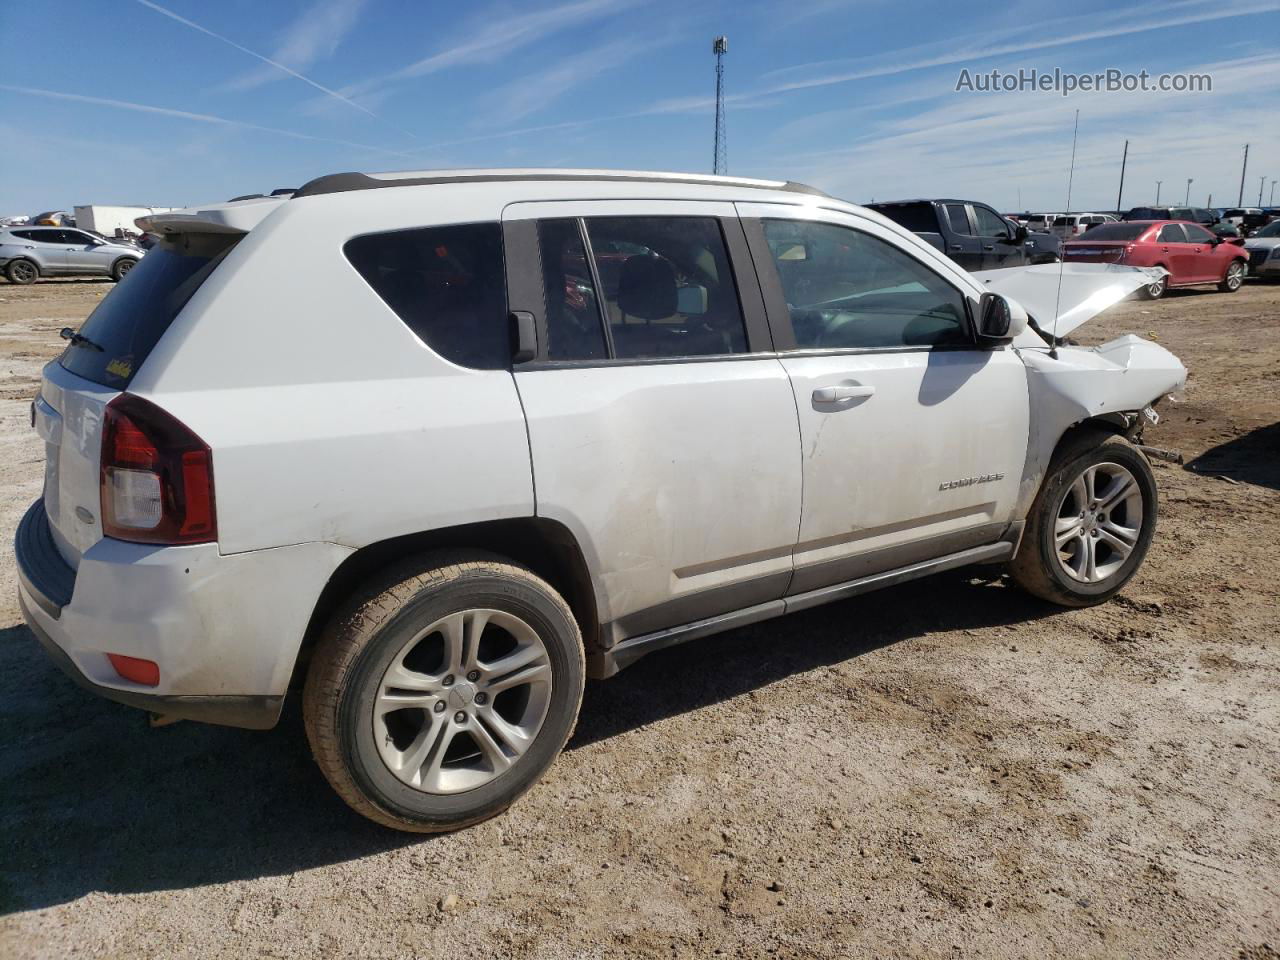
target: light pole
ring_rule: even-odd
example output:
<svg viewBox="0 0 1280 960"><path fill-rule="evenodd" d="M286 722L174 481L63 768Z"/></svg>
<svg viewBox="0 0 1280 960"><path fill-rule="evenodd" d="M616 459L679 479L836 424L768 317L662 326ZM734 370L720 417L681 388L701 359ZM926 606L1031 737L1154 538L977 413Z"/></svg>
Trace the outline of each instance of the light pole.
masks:
<svg viewBox="0 0 1280 960"><path fill-rule="evenodd" d="M1261 207L1262 205L1262 197L1264 185L1267 177L1263 174L1260 181L1260 185L1258 201L1258 206Z"/></svg>
<svg viewBox="0 0 1280 960"><path fill-rule="evenodd" d="M1155 200L1155 204L1158 206L1159 205L1160 195L1162 180L1156 180L1157 188Z"/></svg>
<svg viewBox="0 0 1280 960"><path fill-rule="evenodd" d="M1194 182L1194 178L1188 178L1186 182L1187 186L1186 189L1186 193L1184 201L1184 206L1189 205L1189 194L1190 188L1193 182Z"/></svg>
<svg viewBox="0 0 1280 960"><path fill-rule="evenodd" d="M1277 181L1276 179L1272 179L1271 184L1271 188L1269 196L1269 206L1274 206L1274 200L1275 188Z"/></svg>

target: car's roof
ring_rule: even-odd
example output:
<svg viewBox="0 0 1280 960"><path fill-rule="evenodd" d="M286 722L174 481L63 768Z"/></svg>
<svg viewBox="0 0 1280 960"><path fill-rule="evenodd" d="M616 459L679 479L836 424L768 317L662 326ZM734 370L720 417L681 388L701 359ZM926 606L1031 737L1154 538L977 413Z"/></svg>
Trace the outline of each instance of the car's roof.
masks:
<svg viewBox="0 0 1280 960"><path fill-rule="evenodd" d="M826 197L825 193L807 185L786 181L728 177L691 173L593 169L520 168L495 168L491 169L451 169L373 173L349 172L325 175L307 182L293 194L293 199L371 189L444 184L531 181L638 182L695 184L793 192Z"/></svg>

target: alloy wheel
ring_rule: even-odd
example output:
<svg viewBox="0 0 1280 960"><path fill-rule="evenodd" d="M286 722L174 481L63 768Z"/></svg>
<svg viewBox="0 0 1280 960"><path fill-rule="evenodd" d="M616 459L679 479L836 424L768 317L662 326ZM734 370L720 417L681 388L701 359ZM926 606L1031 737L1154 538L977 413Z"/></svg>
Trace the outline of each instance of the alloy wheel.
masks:
<svg viewBox="0 0 1280 960"><path fill-rule="evenodd" d="M1239 289L1243 281L1243 267L1238 261L1232 263L1227 272L1225 281L1229 290L1234 292Z"/></svg>
<svg viewBox="0 0 1280 960"><path fill-rule="evenodd" d="M490 609L469 609L448 615L415 634L392 659L379 684L372 712L375 742L385 766L404 784L430 794L455 794L483 786L512 768L535 741L546 717L552 694L552 672L548 650L538 633L522 619L507 612Z"/></svg>
<svg viewBox="0 0 1280 960"><path fill-rule="evenodd" d="M1087 466L1066 489L1058 508L1054 527L1055 555L1062 570L1072 579L1087 583L1100 583L1119 571L1137 546L1142 532L1144 516L1142 492L1134 475L1128 468L1116 463L1107 462Z"/></svg>

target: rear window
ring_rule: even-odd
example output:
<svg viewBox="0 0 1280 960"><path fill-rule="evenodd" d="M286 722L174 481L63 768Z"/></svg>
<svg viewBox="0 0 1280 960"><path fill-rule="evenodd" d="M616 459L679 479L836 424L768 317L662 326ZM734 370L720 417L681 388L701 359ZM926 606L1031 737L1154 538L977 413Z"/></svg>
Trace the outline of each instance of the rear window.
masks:
<svg viewBox="0 0 1280 960"><path fill-rule="evenodd" d="M1126 223L1107 222L1098 225L1087 231L1087 237L1089 241L1135 241L1150 225Z"/></svg>
<svg viewBox="0 0 1280 960"><path fill-rule="evenodd" d="M68 345L60 358L60 365L75 375L112 388L125 389L182 308L242 235L200 234L167 239L153 247L93 311L79 331L86 340Z"/></svg>
<svg viewBox="0 0 1280 960"><path fill-rule="evenodd" d="M1053 225L1056 226L1066 226L1070 225L1074 222L1074 218L1063 216L1055 218Z"/></svg>
<svg viewBox="0 0 1280 960"><path fill-rule="evenodd" d="M481 369L501 369L511 366L511 345L508 325L501 227L495 222L488 222L412 229L359 236L347 242L343 249L348 260L376 293L427 346L454 364Z"/></svg>
<svg viewBox="0 0 1280 960"><path fill-rule="evenodd" d="M939 231L938 219L932 203L920 202L918 203L890 204L879 205L870 203L869 208L876 211L912 232L918 233L925 232L935 233Z"/></svg>

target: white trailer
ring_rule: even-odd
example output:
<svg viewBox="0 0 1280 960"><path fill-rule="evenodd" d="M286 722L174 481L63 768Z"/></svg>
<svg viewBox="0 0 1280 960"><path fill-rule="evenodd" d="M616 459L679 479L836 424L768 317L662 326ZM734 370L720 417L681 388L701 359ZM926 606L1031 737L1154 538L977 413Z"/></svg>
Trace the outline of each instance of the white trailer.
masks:
<svg viewBox="0 0 1280 960"><path fill-rule="evenodd" d="M134 235L139 232L134 222L139 217L168 212L176 208L166 207L124 206L108 205L76 205L74 211L77 227L90 230L107 237L115 236L117 229Z"/></svg>

